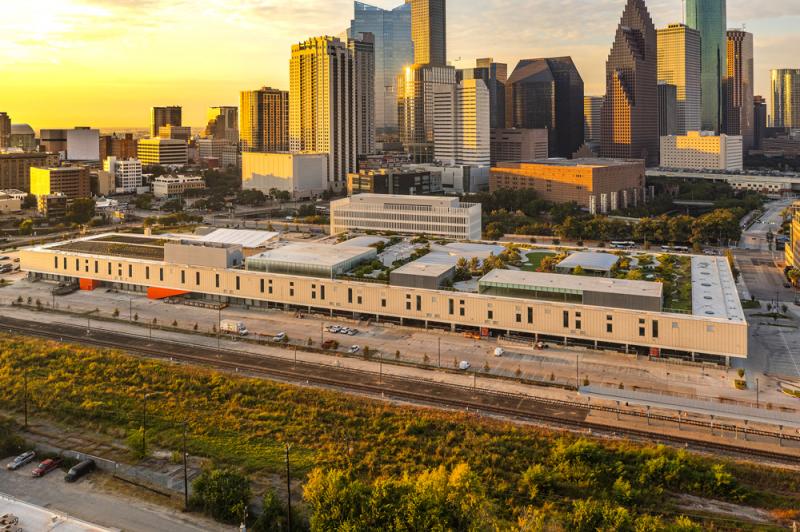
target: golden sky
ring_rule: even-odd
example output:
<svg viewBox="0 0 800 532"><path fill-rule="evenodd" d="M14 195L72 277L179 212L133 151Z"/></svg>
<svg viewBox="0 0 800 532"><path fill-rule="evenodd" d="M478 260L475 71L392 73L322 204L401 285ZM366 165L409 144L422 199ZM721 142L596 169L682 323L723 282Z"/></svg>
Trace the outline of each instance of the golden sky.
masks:
<svg viewBox="0 0 800 532"><path fill-rule="evenodd" d="M238 104L238 91L268 85L288 89L288 62L291 44L313 35L338 34L350 24L352 0L0 0L0 111L7 111L15 123L30 123L35 129L84 125L99 127L147 127L150 106L159 105L183 105L185 125L203 126L207 106ZM603 94L604 64L625 0L450 0L448 7L448 43L450 60L458 67L468 66L477 57L492 56L509 64L509 72L520 58L572 55L584 79L587 94ZM729 27L744 24L756 35L756 93L768 93L768 69L780 67L800 67L800 11L796 0L774 0L756 5L749 0L728 0ZM647 0L657 27L680 20L680 0ZM388 8L401 4L401 0L376 0L373 4Z"/></svg>

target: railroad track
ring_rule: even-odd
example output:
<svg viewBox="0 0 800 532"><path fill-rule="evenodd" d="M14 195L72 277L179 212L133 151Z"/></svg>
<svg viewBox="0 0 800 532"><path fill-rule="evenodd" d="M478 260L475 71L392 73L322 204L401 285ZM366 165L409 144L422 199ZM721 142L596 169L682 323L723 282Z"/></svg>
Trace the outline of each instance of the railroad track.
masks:
<svg viewBox="0 0 800 532"><path fill-rule="evenodd" d="M800 465L800 455L745 447L728 443L706 441L690 437L625 427L612 427L586 420L590 409L581 404L473 389L455 385L436 383L395 376L378 376L371 372L342 368L273 356L215 349L196 345L177 344L159 339L150 340L138 336L112 331L93 330L94 334L86 335L86 329L79 326L60 324L55 331L51 324L38 323L0 316L0 328L25 335L117 349L151 358L183 362L189 364L252 374L293 383L308 384L344 391L461 411L467 411L611 437L623 437L649 443L657 443L751 460L755 458L781 464ZM666 416L651 416L651 419L675 420ZM425 383L429 391L414 391ZM725 425L717 425L718 430L725 430ZM784 436L792 441L798 437ZM609 408L600 408L604 411L614 411Z"/></svg>

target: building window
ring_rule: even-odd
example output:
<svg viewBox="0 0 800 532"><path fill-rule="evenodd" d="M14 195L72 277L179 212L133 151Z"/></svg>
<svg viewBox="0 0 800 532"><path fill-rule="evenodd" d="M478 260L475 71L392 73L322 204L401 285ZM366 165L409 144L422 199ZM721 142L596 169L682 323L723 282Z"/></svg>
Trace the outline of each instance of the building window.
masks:
<svg viewBox="0 0 800 532"><path fill-rule="evenodd" d="M411 303L410 301L406 301L406 310L409 311L411 310Z"/></svg>
<svg viewBox="0 0 800 532"><path fill-rule="evenodd" d="M640 337L644 337L646 333L645 328L645 327L640 326L639 329L639 335Z"/></svg>
<svg viewBox="0 0 800 532"><path fill-rule="evenodd" d="M271 294L273 293L273 282L274 281L270 280L268 282L268 293Z"/></svg>
<svg viewBox="0 0 800 532"><path fill-rule="evenodd" d="M613 323L607 323L606 327L607 333L613 333Z"/></svg>
<svg viewBox="0 0 800 532"><path fill-rule="evenodd" d="M236 290L239 291L240 289L241 284L240 283L240 276L236 276Z"/></svg>
<svg viewBox="0 0 800 532"><path fill-rule="evenodd" d="M652 323L652 334L653 338L658 338L659 336L659 322L655 319Z"/></svg>
<svg viewBox="0 0 800 532"><path fill-rule="evenodd" d="M448 310L450 315L453 315L454 313L454 301L453 299L449 299Z"/></svg>
<svg viewBox="0 0 800 532"><path fill-rule="evenodd" d="M460 316L465 316L465 311L464 307L460 307L459 312Z"/></svg>
<svg viewBox="0 0 800 532"><path fill-rule="evenodd" d="M200 278L200 272L196 272L196 284L198 287L201 283Z"/></svg>
<svg viewBox="0 0 800 532"><path fill-rule="evenodd" d="M129 264L128 269L128 275L129 277L133 277L133 266Z"/></svg>
<svg viewBox="0 0 800 532"><path fill-rule="evenodd" d="M533 322L533 309L532 307L528 307L527 310L527 320L528 324L532 324Z"/></svg>
<svg viewBox="0 0 800 532"><path fill-rule="evenodd" d="M522 315L520 313L516 313L516 321L517 323L521 323L522 319Z"/></svg>
<svg viewBox="0 0 800 532"><path fill-rule="evenodd" d="M159 280L163 282L164 280L164 273L163 268L159 268Z"/></svg>
<svg viewBox="0 0 800 532"><path fill-rule="evenodd" d="M493 310L488 310L487 313L487 319L489 320L493 320L494 318Z"/></svg>
<svg viewBox="0 0 800 532"><path fill-rule="evenodd" d="M185 284L185 271L182 270L181 273L181 284Z"/></svg>
<svg viewBox="0 0 800 532"><path fill-rule="evenodd" d="M416 309L417 311L421 311L422 309L421 297L422 296L418 295L416 297Z"/></svg>
<svg viewBox="0 0 800 532"><path fill-rule="evenodd" d="M76 258L75 261L75 267L76 271L80 271L80 266L79 259Z"/></svg>
<svg viewBox="0 0 800 532"><path fill-rule="evenodd" d="M385 308L387 305L387 301L386 299L382 299L381 302L381 306Z"/></svg>
<svg viewBox="0 0 800 532"><path fill-rule="evenodd" d="M149 266L146 266L145 269L145 276L146 280L149 280L150 276L150 270Z"/></svg>
<svg viewBox="0 0 800 532"><path fill-rule="evenodd" d="M568 328L569 326L569 312L567 311L563 311L563 326L564 328Z"/></svg>
<svg viewBox="0 0 800 532"><path fill-rule="evenodd" d="M112 273L112 265L109 261L107 271L108 269L108 275L111 275ZM66 258L64 263L65 269L66 267Z"/></svg>
<svg viewBox="0 0 800 532"><path fill-rule="evenodd" d="M67 259L68 258L64 257L62 262L63 266L63 269L66 270L67 268ZM110 264L109 267L109 274L111 274Z"/></svg>
<svg viewBox="0 0 800 532"><path fill-rule="evenodd" d="M265 283L264 279L260 279L260 292L263 294L265 290Z"/></svg>
<svg viewBox="0 0 800 532"><path fill-rule="evenodd" d="M357 296L357 304L360 305L362 304L362 296L358 295L360 296Z"/></svg>
<svg viewBox="0 0 800 532"><path fill-rule="evenodd" d="M352 304L353 300L353 292L352 288L348 288L348 303Z"/></svg>
<svg viewBox="0 0 800 532"><path fill-rule="evenodd" d="M325 285L320 285L320 297L323 302L326 298L325 289Z"/></svg>

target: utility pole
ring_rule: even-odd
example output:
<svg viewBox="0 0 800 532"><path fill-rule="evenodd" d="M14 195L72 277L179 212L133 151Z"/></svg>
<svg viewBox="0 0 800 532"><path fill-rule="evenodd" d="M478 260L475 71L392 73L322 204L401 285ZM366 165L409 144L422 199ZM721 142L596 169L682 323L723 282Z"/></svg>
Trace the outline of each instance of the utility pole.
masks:
<svg viewBox="0 0 800 532"><path fill-rule="evenodd" d="M221 304L218 308L218 319L217 330L218 350L219 350L221 345L221 341L220 337L221 331L221 311L222 309Z"/></svg>
<svg viewBox="0 0 800 532"><path fill-rule="evenodd" d="M760 379L756 378L756 402L757 408L760 408L759 403L760 403L759 398L759 380Z"/></svg>
<svg viewBox="0 0 800 532"><path fill-rule="evenodd" d="M291 532L292 528L292 513L291 490L291 481L290 458L289 454L291 445L287 443L285 447L286 465L287 487L287 531Z"/></svg>
<svg viewBox="0 0 800 532"><path fill-rule="evenodd" d="M576 389L580 389L580 381L579 372L580 374L579 367L579 355L580 354L576 355Z"/></svg>
<svg viewBox="0 0 800 532"><path fill-rule="evenodd" d="M28 426L28 377L27 368L25 368L23 376L23 389L24 411L24 427L27 428Z"/></svg>
<svg viewBox="0 0 800 532"><path fill-rule="evenodd" d="M143 396L143 423L142 428L143 426L142 439L142 454L146 456L146 424L147 404L147 400L148 394L144 393Z"/></svg>
<svg viewBox="0 0 800 532"><path fill-rule="evenodd" d="M441 336L437 337L438 343L438 367L441 368Z"/></svg>
<svg viewBox="0 0 800 532"><path fill-rule="evenodd" d="M187 462L188 458L187 447L187 423L188 422L184 421L183 432L183 458L184 480L184 508L187 512L189 508L188 481L188 471Z"/></svg>

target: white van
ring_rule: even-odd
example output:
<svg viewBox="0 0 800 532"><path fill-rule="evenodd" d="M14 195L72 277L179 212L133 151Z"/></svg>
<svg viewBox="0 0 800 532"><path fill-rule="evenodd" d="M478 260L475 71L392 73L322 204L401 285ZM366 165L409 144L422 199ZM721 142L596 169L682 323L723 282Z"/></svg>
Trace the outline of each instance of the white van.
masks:
<svg viewBox="0 0 800 532"><path fill-rule="evenodd" d="M222 320L220 324L220 331L232 334L236 334L240 336L247 336L249 333L243 322L234 320Z"/></svg>

